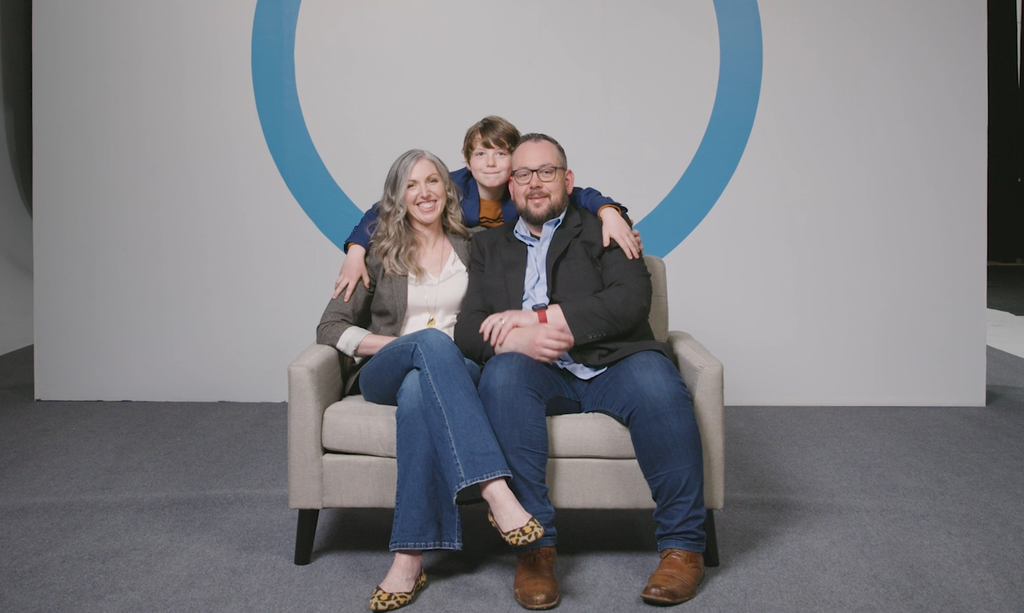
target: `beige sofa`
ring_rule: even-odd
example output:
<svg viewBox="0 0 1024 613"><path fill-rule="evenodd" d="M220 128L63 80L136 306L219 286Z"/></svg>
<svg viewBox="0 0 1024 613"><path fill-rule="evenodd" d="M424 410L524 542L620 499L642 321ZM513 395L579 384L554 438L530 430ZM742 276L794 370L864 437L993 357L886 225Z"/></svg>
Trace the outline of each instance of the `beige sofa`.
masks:
<svg viewBox="0 0 1024 613"><path fill-rule="evenodd" d="M289 507L299 510L294 564L310 563L319 508L393 508L396 484L395 435L395 408L366 402L361 396L340 397L344 378L350 373L352 361L332 347L312 344L289 365L288 442ZM591 413L549 416L550 457L547 471L550 499L556 508L633 509L654 508L650 491L636 461L628 429L607 415ZM713 510L722 509L724 492L723 365L688 333L668 330L668 309L664 263L657 257L645 256L654 289L650 322L657 338L670 342L683 377L691 393L703 443L708 544L704 559L708 566L718 566L718 552Z"/></svg>

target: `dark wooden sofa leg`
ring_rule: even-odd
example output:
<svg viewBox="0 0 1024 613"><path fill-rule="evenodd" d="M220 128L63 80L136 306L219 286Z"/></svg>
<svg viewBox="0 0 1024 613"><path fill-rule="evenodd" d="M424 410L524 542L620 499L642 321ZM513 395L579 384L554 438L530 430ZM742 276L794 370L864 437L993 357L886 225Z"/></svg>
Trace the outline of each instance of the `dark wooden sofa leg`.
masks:
<svg viewBox="0 0 1024 613"><path fill-rule="evenodd" d="M308 565L311 561L312 552L319 511L318 509L299 509L298 516L294 560L295 565Z"/></svg>
<svg viewBox="0 0 1024 613"><path fill-rule="evenodd" d="M706 549L704 553L704 561L706 567L715 567L719 566L719 556L717 538L713 510L707 509L707 513L704 527L706 534Z"/></svg>

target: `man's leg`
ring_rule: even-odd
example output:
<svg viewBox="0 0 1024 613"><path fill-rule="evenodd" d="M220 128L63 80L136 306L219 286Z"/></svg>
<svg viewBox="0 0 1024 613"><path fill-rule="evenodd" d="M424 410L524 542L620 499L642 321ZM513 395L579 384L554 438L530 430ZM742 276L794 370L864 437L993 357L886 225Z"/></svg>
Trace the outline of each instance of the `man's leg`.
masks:
<svg viewBox="0 0 1024 613"><path fill-rule="evenodd" d="M657 506L654 516L658 525L657 536L659 551L671 548L702 552L705 546L704 519L702 447L689 393L676 368L665 356L653 351L644 351L625 358L591 381L582 402L584 410L608 413L629 427L638 462L649 484Z"/></svg>
<svg viewBox="0 0 1024 613"><path fill-rule="evenodd" d="M479 389L482 402L513 476L509 484L524 508L541 522L545 531L542 538L526 548L520 548L516 554L516 572L513 584L513 596L520 605L531 610L549 609L559 604L560 594L553 568L556 559L555 544L557 535L554 525L554 511L548 498L546 479L548 444L546 405L551 398L571 393L562 373L552 366L538 362L522 354L509 353L496 356L489 361L482 374Z"/></svg>
<svg viewBox="0 0 1024 613"><path fill-rule="evenodd" d="M591 382L583 400L584 410L609 413L629 427L638 461L651 489L656 505L657 538L661 561L641 593L642 599L649 604L664 605L678 604L693 598L705 574L702 553L705 547L704 520L702 447L689 393L676 368L665 356L653 351L645 351L623 359Z"/></svg>
<svg viewBox="0 0 1024 613"><path fill-rule="evenodd" d="M484 368L479 385L480 398L506 461L513 477L509 484L524 508L541 523L545 531L544 536L530 547L554 546L558 538L554 523L554 510L548 498L546 475L548 456L548 436L546 416L546 405L551 398L571 395L572 391L557 368L537 361L525 355L517 353L505 353L491 358Z"/></svg>

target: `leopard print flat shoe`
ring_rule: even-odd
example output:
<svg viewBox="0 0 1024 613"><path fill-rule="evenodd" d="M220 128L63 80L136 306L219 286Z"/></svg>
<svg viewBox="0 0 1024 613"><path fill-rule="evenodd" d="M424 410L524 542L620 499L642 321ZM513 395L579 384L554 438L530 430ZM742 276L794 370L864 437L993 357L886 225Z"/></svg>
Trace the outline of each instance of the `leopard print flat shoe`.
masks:
<svg viewBox="0 0 1024 613"><path fill-rule="evenodd" d="M391 593L383 591L379 586L376 587L370 599L370 609L375 612L395 610L411 603L415 595L426 586L426 576L422 570L411 592L407 592Z"/></svg>
<svg viewBox="0 0 1024 613"><path fill-rule="evenodd" d="M523 526L512 530L508 532L502 532L496 523L491 512L488 510L488 520L493 527L497 530L505 542L514 547L523 546L530 544L541 538L544 534L544 529L537 519L531 516L528 522Z"/></svg>

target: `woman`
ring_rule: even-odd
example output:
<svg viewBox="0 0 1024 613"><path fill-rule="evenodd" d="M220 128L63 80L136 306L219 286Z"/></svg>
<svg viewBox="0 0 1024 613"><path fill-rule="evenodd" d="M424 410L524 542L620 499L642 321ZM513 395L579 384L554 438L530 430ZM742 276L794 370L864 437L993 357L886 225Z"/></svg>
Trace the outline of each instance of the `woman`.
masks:
<svg viewBox="0 0 1024 613"><path fill-rule="evenodd" d="M511 475L501 454L476 392L479 366L462 356L452 339L456 317L468 284L469 235L463 223L458 193L443 162L428 151L412 150L399 157L389 171L367 262L370 284L368 289L359 284L350 301L331 299L318 328L318 343L334 346L363 363L358 373L358 387L368 401L396 405L398 482L390 550L396 552L391 568L370 599L371 611L386 611L408 604L427 581L422 570L422 549L461 549L461 531L455 498L459 490L477 483L490 509L488 517L509 544L525 545L543 536L540 524L524 510L505 482Z"/></svg>

